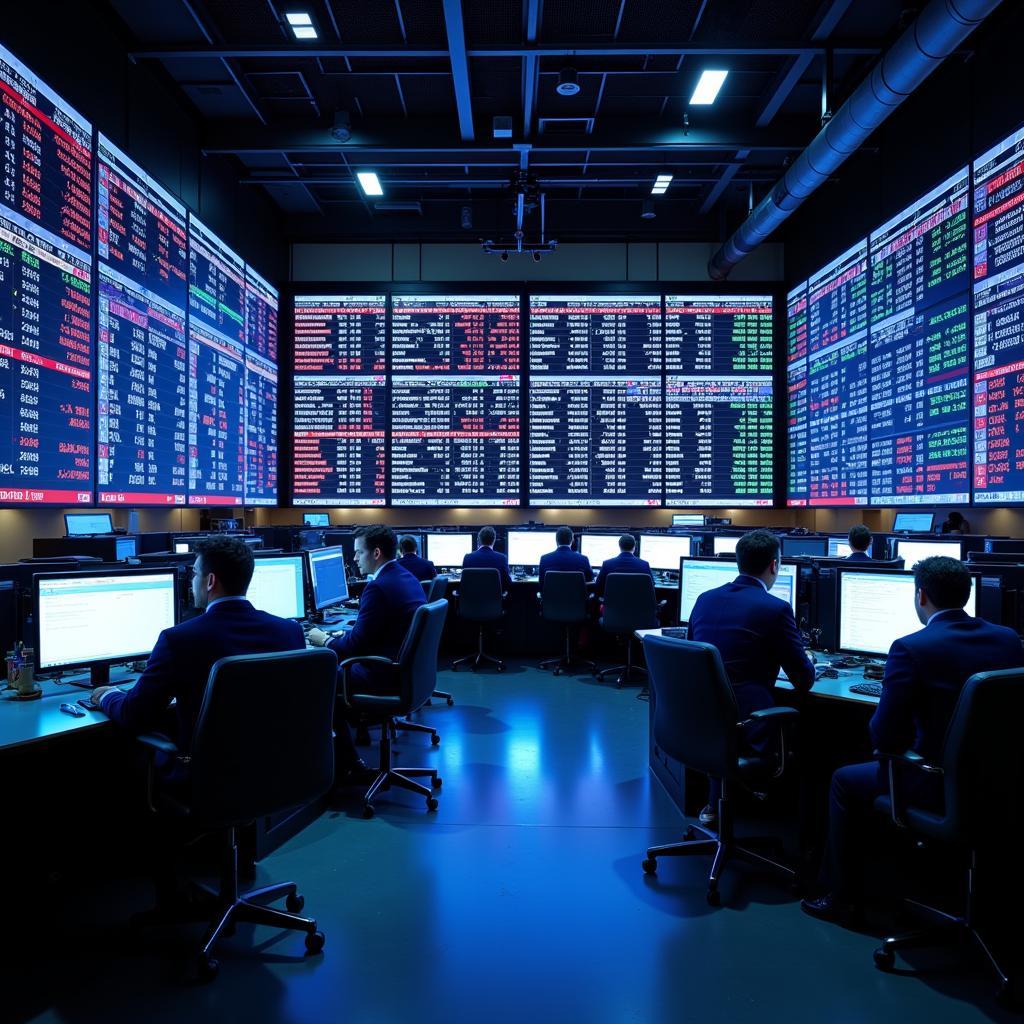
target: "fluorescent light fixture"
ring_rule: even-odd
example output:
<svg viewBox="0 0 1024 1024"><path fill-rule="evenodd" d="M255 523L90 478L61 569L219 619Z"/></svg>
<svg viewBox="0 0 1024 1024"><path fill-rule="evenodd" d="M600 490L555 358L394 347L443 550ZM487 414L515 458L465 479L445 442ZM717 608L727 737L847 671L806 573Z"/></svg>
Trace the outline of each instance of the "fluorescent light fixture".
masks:
<svg viewBox="0 0 1024 1024"><path fill-rule="evenodd" d="M318 35L310 13L299 11L285 13L286 19L294 35L297 40L310 40L317 39Z"/></svg>
<svg viewBox="0 0 1024 1024"><path fill-rule="evenodd" d="M670 184L673 179L673 175L669 174L659 174L651 190L651 195L661 195L666 193Z"/></svg>
<svg viewBox="0 0 1024 1024"><path fill-rule="evenodd" d="M286 18L290 26L312 26L313 22L311 16L308 12L290 12L286 14Z"/></svg>
<svg viewBox="0 0 1024 1024"><path fill-rule="evenodd" d="M318 38L316 29L311 26L301 26L297 27L293 27L293 32L297 40L314 40Z"/></svg>
<svg viewBox="0 0 1024 1024"><path fill-rule="evenodd" d="M384 193L376 172L368 171L357 173L357 178L366 196L383 196Z"/></svg>
<svg viewBox="0 0 1024 1024"><path fill-rule="evenodd" d="M728 75L728 70L716 70L708 69L703 71L690 99L690 105L710 105L714 103Z"/></svg>

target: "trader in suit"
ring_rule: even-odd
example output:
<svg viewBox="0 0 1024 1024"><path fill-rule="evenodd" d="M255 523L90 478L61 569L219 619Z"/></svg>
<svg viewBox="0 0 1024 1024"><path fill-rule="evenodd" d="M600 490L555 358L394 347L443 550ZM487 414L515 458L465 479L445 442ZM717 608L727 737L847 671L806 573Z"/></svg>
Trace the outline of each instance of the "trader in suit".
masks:
<svg viewBox="0 0 1024 1024"><path fill-rule="evenodd" d="M735 695L741 721L751 713L774 705L773 690L781 666L797 693L807 692L814 684L814 667L807 656L790 603L769 593L778 578L780 553L779 537L765 530L755 530L742 536L735 549L739 574L734 581L699 595L690 616L689 639L710 644L718 649ZM759 752L768 750L775 732L770 727L754 726L746 730L742 740L747 748ZM701 823L710 826L715 824L720 785L712 779L709 805L700 813Z"/></svg>
<svg viewBox="0 0 1024 1024"><path fill-rule="evenodd" d="M477 549L465 555L462 564L464 568L496 568L500 573L502 590L507 590L511 582L508 559L505 554L494 550L494 545L496 538L496 533L493 527L487 526L479 531L478 539L479 545Z"/></svg>
<svg viewBox="0 0 1024 1024"><path fill-rule="evenodd" d="M558 571L583 572L584 580L588 582L594 580L593 571L588 558L580 553L573 551L572 547L574 536L570 527L562 526L556 532L556 549L542 556L539 565L539 581L542 586L546 571Z"/></svg>
<svg viewBox="0 0 1024 1024"><path fill-rule="evenodd" d="M635 555L636 539L630 534L625 534L619 537L620 554L603 562L600 569L595 586L595 594L599 597L603 597L605 585L608 575L615 573L644 573L653 577L649 564Z"/></svg>
<svg viewBox="0 0 1024 1024"><path fill-rule="evenodd" d="M968 522L962 514L956 511L950 511L946 519L941 525L941 534L970 534L970 526Z"/></svg>
<svg viewBox="0 0 1024 1024"><path fill-rule="evenodd" d="M895 641L888 653L880 702L869 726L871 742L876 749L897 753L912 749L932 765L941 759L944 738L965 681L977 672L1024 667L1024 648L1016 631L972 617L964 610L972 589L968 569L958 560L947 557L929 557L914 565L916 615L925 628ZM828 920L847 920L857 910L862 897L860 873L876 820L872 806L877 796L889 791L885 771L877 761L840 767L832 776L829 804L829 834L822 875L828 891L820 898L803 900L802 909L813 916ZM942 805L942 781L914 771L901 778L901 791L913 805L940 809Z"/></svg>
<svg viewBox="0 0 1024 1024"><path fill-rule="evenodd" d="M869 550L872 540L872 535L868 527L863 524L857 524L850 529L848 535L848 542L852 552L847 556L847 560L856 561L863 561L870 560Z"/></svg>
<svg viewBox="0 0 1024 1024"><path fill-rule="evenodd" d="M414 536L407 535L400 538L399 543L399 549L400 555L399 564L419 580L423 581L430 580L437 576L437 571L433 562L419 556L417 552L417 542Z"/></svg>

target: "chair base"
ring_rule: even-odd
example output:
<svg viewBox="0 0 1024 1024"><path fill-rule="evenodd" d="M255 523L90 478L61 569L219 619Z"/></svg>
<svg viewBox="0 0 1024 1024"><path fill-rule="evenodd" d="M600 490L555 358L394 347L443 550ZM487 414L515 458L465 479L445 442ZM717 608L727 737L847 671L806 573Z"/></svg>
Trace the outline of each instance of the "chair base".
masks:
<svg viewBox="0 0 1024 1024"><path fill-rule="evenodd" d="M378 774L363 797L363 817L372 818L375 812L372 801L379 792L389 790L392 786L416 793L424 797L428 811L435 811L439 806L433 791L441 787L442 780L436 769L410 767L399 770L394 767L392 756L392 744L391 733L395 721L390 720L381 727L380 757ZM430 778L430 787L413 780L417 778Z"/></svg>
<svg viewBox="0 0 1024 1024"><path fill-rule="evenodd" d="M505 662L501 659L485 653L483 627L481 626L478 635L478 648L476 653L458 659L452 662L451 669L456 672L459 667L467 663L472 663L473 670L476 671L484 661L496 666L497 671L502 672L505 668Z"/></svg>
<svg viewBox="0 0 1024 1024"><path fill-rule="evenodd" d="M449 692L437 690L434 690L430 696L445 700L448 706L450 707L454 705L454 700L453 695ZM430 705L431 701L428 700L427 704Z"/></svg>
<svg viewBox="0 0 1024 1024"><path fill-rule="evenodd" d="M574 656L571 639L571 626L566 624L565 635L565 653L560 657L542 661L539 666L543 671L555 665L553 673L556 677L564 671L568 671L575 665L579 665L585 668L593 674L597 674L597 666L594 662Z"/></svg>
<svg viewBox="0 0 1024 1024"><path fill-rule="evenodd" d="M638 671L644 678L648 675L646 667L633 665L633 655L632 639L630 636L627 640L627 659L625 664L611 667L593 673L599 681L603 682L606 675L617 673L616 687L621 688L623 684L632 681L633 673Z"/></svg>
<svg viewBox="0 0 1024 1024"><path fill-rule="evenodd" d="M436 729L426 725L409 720L408 718L403 717L394 719L388 724L392 732L392 739L395 740L397 731L407 731L425 733L431 735L431 743L435 746L440 743L440 737Z"/></svg>

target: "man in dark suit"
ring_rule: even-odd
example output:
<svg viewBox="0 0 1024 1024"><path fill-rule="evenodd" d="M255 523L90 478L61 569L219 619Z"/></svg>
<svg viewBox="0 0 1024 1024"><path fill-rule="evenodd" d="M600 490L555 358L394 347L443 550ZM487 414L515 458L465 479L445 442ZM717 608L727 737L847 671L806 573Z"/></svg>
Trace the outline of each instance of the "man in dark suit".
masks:
<svg viewBox="0 0 1024 1024"><path fill-rule="evenodd" d="M745 719L751 712L774 706L773 690L781 666L797 693L807 692L814 684L814 667L807 656L790 603L770 594L779 574L780 544L777 536L765 530L757 530L742 535L735 552L740 575L732 582L706 592L699 596L690 615L689 639L713 645L718 649L735 694L740 720ZM761 752L767 749L775 733L771 727L753 726L745 732L743 739L748 748ZM720 788L716 780L712 780L710 804L701 812L701 824L714 825L717 818L717 802Z"/></svg>
<svg viewBox="0 0 1024 1024"><path fill-rule="evenodd" d="M539 581L542 586L546 571L583 572L585 582L593 581L593 571L588 558L580 553L573 551L572 547L574 536L570 527L562 526L556 532L556 549L541 557L539 565Z"/></svg>
<svg viewBox="0 0 1024 1024"><path fill-rule="evenodd" d="M619 537L620 554L604 561L598 574L595 586L595 592L598 597L603 597L605 585L608 575L615 573L645 573L653 578L649 563L635 555L636 540L631 534L625 534Z"/></svg>
<svg viewBox="0 0 1024 1024"><path fill-rule="evenodd" d="M868 553L872 540L872 535L868 527L863 524L857 524L850 529L848 535L848 541L851 551L846 560L855 561L866 561L871 559Z"/></svg>
<svg viewBox="0 0 1024 1024"><path fill-rule="evenodd" d="M463 568L497 568L501 578L502 591L507 590L511 582L508 560L506 555L493 549L497 533L492 527L488 526L481 529L478 536L479 545L476 550L465 555L463 561Z"/></svg>
<svg viewBox="0 0 1024 1024"><path fill-rule="evenodd" d="M417 542L415 537L407 535L399 539L399 549L400 553L399 564L421 582L433 579L437 576L437 571L433 562L419 556L417 552Z"/></svg>
<svg viewBox="0 0 1024 1024"><path fill-rule="evenodd" d="M911 748L932 765L941 760L944 738L965 680L977 672L1017 668L1024 665L1024 648L1016 631L969 616L964 609L971 592L970 574L961 561L946 557L930 557L915 564L915 611L924 628L892 643L885 667L882 696L869 727L874 748L899 754ZM830 793L828 845L823 866L823 879L830 889L821 898L802 902L803 911L826 920L846 920L861 901L861 870L876 817L872 806L877 796L889 791L885 771L877 761L841 767L833 774ZM912 770L901 777L901 791L914 805L939 809L943 806L941 781Z"/></svg>

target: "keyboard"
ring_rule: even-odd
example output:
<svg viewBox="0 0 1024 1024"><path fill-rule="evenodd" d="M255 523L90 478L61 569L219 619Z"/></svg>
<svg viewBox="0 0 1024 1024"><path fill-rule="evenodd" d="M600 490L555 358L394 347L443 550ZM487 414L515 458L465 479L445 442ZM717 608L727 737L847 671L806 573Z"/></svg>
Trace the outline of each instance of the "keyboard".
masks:
<svg viewBox="0 0 1024 1024"><path fill-rule="evenodd" d="M882 693L882 683L874 681L866 681L853 684L849 687L851 693L876 697L880 697Z"/></svg>
<svg viewBox="0 0 1024 1024"><path fill-rule="evenodd" d="M688 639L688 627L669 627L661 629L661 636L684 640Z"/></svg>

